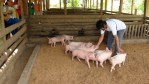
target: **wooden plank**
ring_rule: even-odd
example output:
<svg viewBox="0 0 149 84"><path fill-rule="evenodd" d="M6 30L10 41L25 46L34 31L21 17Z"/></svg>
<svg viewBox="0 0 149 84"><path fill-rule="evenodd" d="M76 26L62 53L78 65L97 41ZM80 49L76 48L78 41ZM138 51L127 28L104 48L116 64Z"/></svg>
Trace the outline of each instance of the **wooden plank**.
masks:
<svg viewBox="0 0 149 84"><path fill-rule="evenodd" d="M1 68L2 72L1 74L0 72L0 77L2 77L7 70L8 68L9 70L9 67L13 65L11 65L13 61L14 62L15 62L17 58L21 55L25 48L26 47L25 44L27 41L27 39L24 39L19 45L16 49L18 49L18 52L14 54L12 54Z"/></svg>
<svg viewBox="0 0 149 84"><path fill-rule="evenodd" d="M39 19L34 20L36 19L30 19L30 21L31 25L33 23L38 24L39 22L44 23L50 23L63 22L61 23L68 22L95 22L99 20L98 18L94 19L93 18L87 19L88 18L84 19L80 19L82 18L78 19L77 18L75 19L59 19L61 18L57 19L44 19L42 20L41 18ZM129 21L129 22L132 21L132 22L135 21L143 21L143 18L117 18L119 19L126 22Z"/></svg>
<svg viewBox="0 0 149 84"><path fill-rule="evenodd" d="M134 38L137 38L137 32L139 25L136 25L135 29L134 27Z"/></svg>
<svg viewBox="0 0 149 84"><path fill-rule="evenodd" d="M27 28L25 27L23 28L22 28L12 37L6 41L7 46L6 44L6 46L2 45L0 48L0 53L3 53L6 49L7 51L7 48L11 45L19 38L20 38L21 35L25 33Z"/></svg>
<svg viewBox="0 0 149 84"><path fill-rule="evenodd" d="M128 36L128 39L132 38L131 37L131 29L132 25L129 25L128 30L128 34L127 32Z"/></svg>
<svg viewBox="0 0 149 84"><path fill-rule="evenodd" d="M141 25L141 27L140 34L141 32L140 37L143 38L144 26L145 25Z"/></svg>
<svg viewBox="0 0 149 84"><path fill-rule="evenodd" d="M144 25L144 27L143 38L146 38L147 36L147 29L148 25Z"/></svg>
<svg viewBox="0 0 149 84"><path fill-rule="evenodd" d="M24 35L16 41L9 49L4 52L8 54L7 55L3 54L0 59L0 66L2 66L2 65L10 55L16 48L21 41L27 36L25 35Z"/></svg>
<svg viewBox="0 0 149 84"><path fill-rule="evenodd" d="M136 37L140 38L140 34L142 33L140 33L141 27L141 25L139 25L138 30L138 36Z"/></svg>
<svg viewBox="0 0 149 84"><path fill-rule="evenodd" d="M25 20L22 20L22 21L13 25L6 28L5 27L5 32L1 31L0 32L0 38L4 37L5 35L9 33L13 30L19 27L25 23Z"/></svg>
<svg viewBox="0 0 149 84"><path fill-rule="evenodd" d="M134 29L136 26L137 25L132 25L131 33L131 37L133 40L134 36Z"/></svg>
<svg viewBox="0 0 149 84"><path fill-rule="evenodd" d="M119 17L128 18L143 18L143 15L106 15L102 16L98 15L66 15L68 16L62 15L32 15L31 14L30 19L40 19L38 18L42 19L40 18L47 19L53 19L51 18L57 19L55 18L60 19L66 18L64 19L68 18L66 19L78 19L76 18L80 19L84 19L82 18L87 19L91 18L95 19L100 18L98 19L103 18L121 18Z"/></svg>
<svg viewBox="0 0 149 84"><path fill-rule="evenodd" d="M40 49L40 45L37 45L34 49L30 57L28 62L25 67L17 83L18 84L28 84L28 82L32 69L34 63L37 55Z"/></svg>
<svg viewBox="0 0 149 84"><path fill-rule="evenodd" d="M128 34L127 35L128 29L128 25L126 25L126 29L124 35L124 39L127 39L129 37L127 36Z"/></svg>

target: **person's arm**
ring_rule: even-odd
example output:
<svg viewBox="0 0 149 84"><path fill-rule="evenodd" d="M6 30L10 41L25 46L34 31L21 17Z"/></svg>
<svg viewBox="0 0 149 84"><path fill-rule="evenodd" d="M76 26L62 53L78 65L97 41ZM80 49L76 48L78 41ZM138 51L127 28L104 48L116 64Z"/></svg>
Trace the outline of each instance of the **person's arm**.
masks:
<svg viewBox="0 0 149 84"><path fill-rule="evenodd" d="M122 53L124 51L120 48L119 43L119 39L117 35L114 36L116 45L119 53Z"/></svg>
<svg viewBox="0 0 149 84"><path fill-rule="evenodd" d="M99 46L103 40L104 38L104 34L100 34L102 35L100 36L97 44L98 48Z"/></svg>

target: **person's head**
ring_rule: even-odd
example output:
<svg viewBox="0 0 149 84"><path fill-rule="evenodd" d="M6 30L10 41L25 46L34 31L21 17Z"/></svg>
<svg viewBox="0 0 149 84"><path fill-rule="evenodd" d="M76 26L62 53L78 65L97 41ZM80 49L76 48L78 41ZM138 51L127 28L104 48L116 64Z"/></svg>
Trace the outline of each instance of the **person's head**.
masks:
<svg viewBox="0 0 149 84"><path fill-rule="evenodd" d="M96 23L96 29L98 30L102 29L103 30L107 29L107 25L106 21L100 20L99 19Z"/></svg>
<svg viewBox="0 0 149 84"><path fill-rule="evenodd" d="M9 6L13 6L13 4L12 0L7 0L6 4Z"/></svg>

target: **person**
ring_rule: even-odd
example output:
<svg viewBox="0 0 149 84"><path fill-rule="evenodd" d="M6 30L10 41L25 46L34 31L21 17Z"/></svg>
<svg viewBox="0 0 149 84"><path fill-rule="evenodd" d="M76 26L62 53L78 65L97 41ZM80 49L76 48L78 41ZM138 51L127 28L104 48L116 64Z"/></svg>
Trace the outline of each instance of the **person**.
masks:
<svg viewBox="0 0 149 84"><path fill-rule="evenodd" d="M17 13L14 7L13 8L13 4L12 0L7 0L7 1L3 7L3 11L4 17L5 28L6 28L14 24L19 22L19 19L17 17ZM13 30L12 30L10 34L6 35L6 39L10 39L8 38L12 37L12 35L14 35L18 32L18 28L17 28Z"/></svg>
<svg viewBox="0 0 149 84"><path fill-rule="evenodd" d="M99 47L104 38L104 35L105 31L108 31L108 34L107 45L106 49L112 50L113 41L115 40L115 46L114 55L116 55L118 53L123 53L124 52L123 49L121 49L122 40L126 29L126 26L124 22L120 20L116 19L109 19L105 21L103 20L99 20L96 22L96 26L97 30L100 30L101 36L99 38L97 45Z"/></svg>

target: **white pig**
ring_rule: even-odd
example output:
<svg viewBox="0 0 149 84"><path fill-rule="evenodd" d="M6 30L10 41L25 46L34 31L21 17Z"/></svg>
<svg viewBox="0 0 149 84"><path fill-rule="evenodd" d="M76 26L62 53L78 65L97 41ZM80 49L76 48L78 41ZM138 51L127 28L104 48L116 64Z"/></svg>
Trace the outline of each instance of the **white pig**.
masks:
<svg viewBox="0 0 149 84"><path fill-rule="evenodd" d="M121 67L121 63L123 63L123 66L126 58L126 55L128 54L124 53L122 54L118 53L118 54L114 56L109 59L111 64L112 64L110 72L111 71L112 73L112 70L115 70L115 65L117 65L118 63L119 67Z"/></svg>
<svg viewBox="0 0 149 84"><path fill-rule="evenodd" d="M53 45L55 48L56 42L61 42L63 46L64 45L65 45L64 37L57 36L57 37L48 38L49 42L48 40L48 44L51 44L51 48Z"/></svg>
<svg viewBox="0 0 149 84"><path fill-rule="evenodd" d="M80 58L83 59L85 59L88 54L92 52L85 51L83 50L75 49L77 50L73 50L72 53L72 59L73 61L74 57L78 57L76 58L81 62Z"/></svg>
<svg viewBox="0 0 149 84"><path fill-rule="evenodd" d="M74 37L70 35L62 35L64 38L66 43L67 41L68 43L72 40L74 40Z"/></svg>
<svg viewBox="0 0 149 84"><path fill-rule="evenodd" d="M83 45L82 45L77 49L84 50L89 52L93 52L97 49L99 48L95 45L90 46L92 47L87 47Z"/></svg>
<svg viewBox="0 0 149 84"><path fill-rule="evenodd" d="M103 51L97 50L96 53L95 57L96 55L96 65L98 68L98 62L100 62L100 66L103 67L103 62L104 62L112 56L112 51L108 51L110 50L106 51L106 50L102 52Z"/></svg>
<svg viewBox="0 0 149 84"><path fill-rule="evenodd" d="M70 42L69 44L65 46L65 53L66 55L68 51L72 51L71 52L76 49L80 48L80 46L89 48L89 47L93 45L92 43L88 42L89 43L79 42Z"/></svg>

